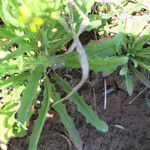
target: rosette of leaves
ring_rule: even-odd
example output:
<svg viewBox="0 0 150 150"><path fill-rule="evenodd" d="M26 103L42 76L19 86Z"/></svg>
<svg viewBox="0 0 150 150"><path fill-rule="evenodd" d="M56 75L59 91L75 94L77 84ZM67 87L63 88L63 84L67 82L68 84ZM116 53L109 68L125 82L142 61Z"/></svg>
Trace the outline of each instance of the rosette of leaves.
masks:
<svg viewBox="0 0 150 150"><path fill-rule="evenodd" d="M4 23L0 28L0 61L1 65L0 70L0 89L1 91L10 89L12 94L16 95L17 89L21 90L17 98L16 97L17 102L11 98L9 99L8 104L15 101L14 109L12 114L13 118L13 122L9 127L10 132L8 140L13 136L17 136L20 134L15 134L13 127L16 122L20 125L19 132L16 133L21 133L25 131L31 116L35 112L34 107L37 103L37 98L40 92L43 94L43 99L40 103L41 107L37 110L38 117L34 124L33 131L30 138L29 150L33 150L37 148L38 141L45 121L47 112L52 108L56 110L60 117L61 122L65 127L72 142L78 149L82 149L82 143L78 132L74 125L73 120L68 114L65 104L60 101L61 94L57 92L56 85L61 87L63 91L67 93L71 92L72 88L64 79L56 75L47 75L47 69L58 69L63 67L68 68L81 68L81 64L78 53L74 51L68 54L62 55L58 55L71 40L73 40L72 32L69 27L71 21L69 17L70 15L74 16L72 24L76 31L78 31L83 20L82 14L86 14L88 18L89 16L90 22L87 28L82 31L94 29L101 25L101 20L90 13L94 2L93 0L88 0L84 1L76 0L77 7L71 6L72 10L71 13L67 2L63 0L53 1L50 3L46 0L31 1L27 0L5 1L0 0L0 17ZM126 35L121 32L109 40L102 43L97 41L92 41L84 47L90 70L97 72L105 72L109 74L116 70L118 66L127 65L129 61L129 55L123 55L122 51L123 45L126 40ZM98 130L104 132L108 130L107 124L99 118L93 110L91 106L87 105L82 97L76 91L70 98L72 102L81 114L85 116L86 120ZM7 97L2 96L4 105L1 108L1 110L6 107ZM11 117L6 113L10 111L8 106L8 111L4 111L5 115ZM8 128L8 126L3 126L2 128ZM50 81L56 81L55 84ZM13 117L15 113L17 117ZM95 20L97 24L95 27Z"/></svg>

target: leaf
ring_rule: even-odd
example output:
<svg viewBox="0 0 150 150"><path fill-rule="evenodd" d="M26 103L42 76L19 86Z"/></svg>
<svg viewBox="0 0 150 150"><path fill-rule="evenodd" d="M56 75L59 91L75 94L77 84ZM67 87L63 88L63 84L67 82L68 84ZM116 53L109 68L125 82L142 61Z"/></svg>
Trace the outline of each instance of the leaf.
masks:
<svg viewBox="0 0 150 150"><path fill-rule="evenodd" d="M81 112L85 117L88 123L89 123L94 126L97 130L104 132L108 131L108 127L106 123L100 119L98 117L94 111L92 110L91 106L88 106L85 102L82 97L81 97L76 93L74 93L71 97L72 101L77 107L79 112ZM61 86L64 91L68 93L72 90L72 87L68 85L68 83L63 79L56 75L51 78L54 79L59 86Z"/></svg>
<svg viewBox="0 0 150 150"><path fill-rule="evenodd" d="M111 62L111 57L109 56L112 56L117 53L121 50L123 40L125 36L124 33L120 32L112 39L111 40L105 41L102 43L95 42L91 42L85 46L85 48L87 56L89 63L89 65L91 65L90 69L94 70L92 67L95 65L93 63L97 62L92 60L94 60L94 58L99 60L98 61L98 62L102 61L107 63L107 60L109 61L109 58ZM80 68L80 63L78 62L78 58L75 52L74 52L67 55L63 56L64 64L66 67L76 68ZM103 65L102 63L102 68L98 69L95 70L98 71L103 71L104 69ZM123 61L127 60L127 56L126 58L124 57ZM106 58L106 60L103 61L102 59ZM105 70L110 70L107 68L108 66L106 68ZM117 62L119 59L119 58L115 61ZM113 67L116 68L116 67L117 66ZM108 59L107 58L108 56Z"/></svg>
<svg viewBox="0 0 150 150"><path fill-rule="evenodd" d="M88 58L88 59L90 70L92 70L96 72L100 72L100 71L104 72L109 73L113 72L118 66L125 64L128 62L128 57L122 56L123 57L119 56L121 57L113 56L115 57L100 58L102 57L96 57L92 59ZM71 58L69 55L63 58L64 60L64 66L68 68L79 68L81 67L78 61L78 60L77 56L73 56L72 54Z"/></svg>
<svg viewBox="0 0 150 150"><path fill-rule="evenodd" d="M41 65L45 67L45 68L53 64L55 60L55 58L53 57L41 56L38 58L34 58L27 62L26 65L33 68L34 67L39 66L37 65Z"/></svg>
<svg viewBox="0 0 150 150"><path fill-rule="evenodd" d="M10 76L7 80L0 80L0 88L6 88L13 85L13 86L18 85L24 84L23 83L27 78L29 74L28 72L25 72L21 74L15 76L15 75Z"/></svg>
<svg viewBox="0 0 150 150"><path fill-rule="evenodd" d="M78 150L82 149L82 143L78 132L77 129L76 129L72 119L68 114L67 110L65 106L65 105L60 102L53 106L55 110L56 110L59 115L64 126L67 130L69 134L69 136L71 140L77 149L80 149ZM53 92L53 98L54 102L56 102L60 100L60 94L55 92L54 90Z"/></svg>
<svg viewBox="0 0 150 150"><path fill-rule="evenodd" d="M34 125L32 133L30 137L29 148L29 150L37 150L37 147L41 132L46 118L46 115L49 109L50 101L51 93L50 93L51 91L50 90L51 86L49 81L48 78L45 78L44 85L45 89L44 87L44 98L41 104L41 108L40 108L38 117Z"/></svg>
<svg viewBox="0 0 150 150"><path fill-rule="evenodd" d="M139 79L145 86L150 87L150 82L143 74L133 67L131 65L131 69L132 71Z"/></svg>
<svg viewBox="0 0 150 150"><path fill-rule="evenodd" d="M39 87L39 82L41 78L42 74L42 69L40 66L38 67L34 70L33 71L30 75L29 80L26 86L26 88L23 92L23 96L21 101L21 105L18 111L18 119L22 124L26 124L25 123L27 120L29 116L32 105L36 97L37 91L38 85Z"/></svg>
<svg viewBox="0 0 150 150"><path fill-rule="evenodd" d="M15 74L19 73L18 67L17 64L14 64L10 62L9 64L8 62L4 64L4 63L1 64L0 71L0 76L7 75L13 75L15 72Z"/></svg>
<svg viewBox="0 0 150 150"><path fill-rule="evenodd" d="M130 97L133 93L133 86L130 74L128 72L125 76L126 82L127 91Z"/></svg>
<svg viewBox="0 0 150 150"><path fill-rule="evenodd" d="M2 19L5 23L6 24L8 25L11 24L15 26L18 26L18 23L16 19L11 15L10 11L11 10L11 11L14 10L16 9L13 8L12 10L10 9L10 5L9 0L4 0L6 1L2 1L1 4L1 9L2 9L0 14Z"/></svg>
<svg viewBox="0 0 150 150"><path fill-rule="evenodd" d="M87 28L86 27L86 31L91 31L89 30L96 29L94 30L98 29L98 26L99 28L102 24L102 20L101 20L99 15L96 15L92 14L87 17L90 19L90 22Z"/></svg>
<svg viewBox="0 0 150 150"><path fill-rule="evenodd" d="M95 21L91 21L89 25L86 29L86 31L91 31L93 29L97 29L102 23L102 21L100 20L93 20Z"/></svg>
<svg viewBox="0 0 150 150"><path fill-rule="evenodd" d="M101 72L112 73L118 66L127 64L128 60L128 57L119 57L113 56L115 57L108 57L104 59L100 58L96 58L92 59L89 60L89 65L91 70L98 72L103 71Z"/></svg>
<svg viewBox="0 0 150 150"><path fill-rule="evenodd" d="M138 51L144 48L143 47L147 42L149 42L150 39L150 32L148 28L148 31L145 31L145 32L143 30L142 33L144 35L138 37L138 39L135 41L135 47L134 47L134 51ZM145 33L145 32L147 32ZM144 49L145 49L145 48Z"/></svg>
<svg viewBox="0 0 150 150"><path fill-rule="evenodd" d="M4 61L11 59L13 59L25 53L26 52L32 51L36 49L36 46L32 45L33 44L29 45L25 44L27 45L21 46L20 48L16 48L18 49L14 51L6 56L5 58L1 59L0 58L0 63L2 63Z"/></svg>
<svg viewBox="0 0 150 150"><path fill-rule="evenodd" d="M150 71L150 63L146 60L140 61L142 60L137 60L138 64L145 69L149 71Z"/></svg>
<svg viewBox="0 0 150 150"><path fill-rule="evenodd" d="M125 39L125 34L121 32L118 33L110 40L105 41L101 43L95 42L91 42L85 46L86 52L87 54L90 58L98 56L103 58L111 56L119 52L120 51L122 46Z"/></svg>
<svg viewBox="0 0 150 150"><path fill-rule="evenodd" d="M12 32L14 32L9 28L5 27L4 29L4 27L2 28L1 26L0 31L0 38L5 38L9 39L15 36L14 35Z"/></svg>
<svg viewBox="0 0 150 150"><path fill-rule="evenodd" d="M90 13L91 11L91 7L93 6L94 2L93 0L86 0L82 1L80 0L76 0L76 4L77 2L78 4L80 7L80 8L83 12L84 13Z"/></svg>
<svg viewBox="0 0 150 150"><path fill-rule="evenodd" d="M126 65L120 70L119 75L121 75L119 76L126 75L128 71L128 67Z"/></svg>
<svg viewBox="0 0 150 150"><path fill-rule="evenodd" d="M144 57L148 59L150 58L150 47L146 47L148 48L143 48L137 51L136 50L135 56L140 57Z"/></svg>

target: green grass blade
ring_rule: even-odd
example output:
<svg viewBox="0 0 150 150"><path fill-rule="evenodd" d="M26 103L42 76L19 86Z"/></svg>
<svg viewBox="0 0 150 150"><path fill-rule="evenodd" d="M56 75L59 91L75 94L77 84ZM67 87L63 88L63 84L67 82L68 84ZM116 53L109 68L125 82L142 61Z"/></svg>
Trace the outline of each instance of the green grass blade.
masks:
<svg viewBox="0 0 150 150"><path fill-rule="evenodd" d="M125 76L126 82L127 91L130 97L132 95L133 91L133 86L130 74L127 73Z"/></svg>
<svg viewBox="0 0 150 150"><path fill-rule="evenodd" d="M42 69L39 67L37 67L31 74L29 78L29 80L26 86L26 88L23 93L23 96L21 101L21 105L18 111L18 119L22 124L26 124L25 123L27 120L29 116L32 105L36 97L37 91L38 85L39 87L39 82L41 78L42 74Z"/></svg>
<svg viewBox="0 0 150 150"><path fill-rule="evenodd" d="M85 117L88 123L89 123L94 126L97 130L104 132L108 131L108 126L105 122L98 118L98 117L91 107L92 106L88 106L85 102L83 98L76 93L74 93L71 97L72 101L77 107L79 112L81 112ZM68 93L72 90L72 87L68 85L68 83L63 79L56 75L52 77L56 82L59 86L61 86L64 91Z"/></svg>
<svg viewBox="0 0 150 150"><path fill-rule="evenodd" d="M77 129L76 129L72 119L68 114L67 110L65 106L65 105L60 102L61 103L57 103L59 104L53 106L55 110L56 110L59 115L62 122L64 126L67 130L69 134L69 137L77 149L80 150L82 149L82 143L78 132ZM60 100L60 96L59 93L53 92L54 98L53 97L54 101L55 102L56 102Z"/></svg>
<svg viewBox="0 0 150 150"><path fill-rule="evenodd" d="M46 118L46 115L49 109L50 101L51 94L50 91L51 86L47 77L44 82L44 88L45 86L44 93L44 98L41 104L41 108L40 108L38 117L33 128L32 135L31 133L29 145L29 150L37 150L37 147L41 132Z"/></svg>
<svg viewBox="0 0 150 150"><path fill-rule="evenodd" d="M150 87L150 83L149 79L146 78L143 74L133 67L131 67L132 72L134 73L145 86Z"/></svg>

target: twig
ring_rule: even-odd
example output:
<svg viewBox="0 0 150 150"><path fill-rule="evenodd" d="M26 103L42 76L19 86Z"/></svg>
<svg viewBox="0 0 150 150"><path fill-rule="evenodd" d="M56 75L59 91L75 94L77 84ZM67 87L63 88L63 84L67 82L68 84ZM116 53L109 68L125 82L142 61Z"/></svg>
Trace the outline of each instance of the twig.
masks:
<svg viewBox="0 0 150 150"><path fill-rule="evenodd" d="M73 44L70 46L73 48L69 50L75 49L74 48L75 46L78 54L79 54L79 58L81 66L82 72L82 77L80 82L74 87L70 93L59 101L58 101L52 105L56 105L58 103L63 101L67 99L81 87L85 82L88 78L89 72L89 66L85 51L85 50L81 43L79 39L79 36L89 24L90 23L89 19L80 9L76 4L74 1L70 1L71 4L73 4L78 12L83 18L83 20L81 24L80 23L80 27L78 32L77 34L74 28L72 23L71 25L73 37L73 41L74 40ZM72 16L71 14L70 16Z"/></svg>
<svg viewBox="0 0 150 150"><path fill-rule="evenodd" d="M104 80L104 108L106 111L107 103L107 88L106 77Z"/></svg>
<svg viewBox="0 0 150 150"><path fill-rule="evenodd" d="M129 104L134 103L132 102L136 100L134 99L137 99L146 89L147 91L147 87L145 88L132 99L129 103Z"/></svg>
<svg viewBox="0 0 150 150"><path fill-rule="evenodd" d="M80 82L75 86L69 94L60 100L54 103L53 105L57 105L56 104L61 102L67 99L81 87L85 82L88 78L89 72L89 67L88 62L87 60L85 51L79 40L80 39L73 39L76 41L76 45L77 51L78 52L81 65L82 71L82 78Z"/></svg>
<svg viewBox="0 0 150 150"><path fill-rule="evenodd" d="M71 3L76 9L80 15L83 19L80 25L78 33L76 33L76 37L79 37L80 35L85 29L89 24L90 22L89 18L88 18L86 13L85 15L82 11L74 1L70 0L69 6ZM62 55L59 56L65 56L63 55L68 54L72 52L76 47L75 41L73 41L72 45L70 47L67 52L66 52ZM71 23L70 21L72 28L73 31L73 17L72 19L73 15L69 14L69 15L71 18L70 17Z"/></svg>
<svg viewBox="0 0 150 150"><path fill-rule="evenodd" d="M67 142L69 146L69 149L71 150L72 149L72 145L69 138L66 136L60 133L56 133L59 135L64 138Z"/></svg>

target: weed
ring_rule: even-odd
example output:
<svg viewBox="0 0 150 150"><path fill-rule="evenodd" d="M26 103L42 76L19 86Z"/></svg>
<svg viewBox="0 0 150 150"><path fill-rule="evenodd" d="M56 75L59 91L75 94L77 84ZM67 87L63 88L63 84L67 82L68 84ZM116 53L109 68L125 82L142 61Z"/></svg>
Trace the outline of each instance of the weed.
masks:
<svg viewBox="0 0 150 150"><path fill-rule="evenodd" d="M93 11L93 14L91 10L95 5L95 1L91 0L80 1L80 0L71 1L59 0L55 1L43 0L16 0L11 1L7 0L0 0L0 17L2 21L0 28L0 61L1 65L0 72L0 88L1 92L0 111L1 124L0 127L0 142L7 144L12 137L16 137L25 136L30 117L35 113L34 106L37 106L37 97L42 90L43 95L43 99L40 104L41 106L38 111L38 117L34 124L33 131L30 137L29 150L36 150L38 142L46 117L47 112L53 107L58 113L63 124L67 130L70 138L77 149L82 150L82 143L78 132L74 124L72 119L68 114L66 107L63 101L70 98L77 108L79 112L85 116L86 120L98 130L104 132L108 131L108 125L98 117L91 107L87 105L82 97L76 92L84 83L88 77L89 71L102 72L109 74L118 68L121 68L120 74L125 76L128 94L131 95L133 91L131 79L131 74L135 74L148 88L150 86L150 82L138 69L139 65L150 72L149 62L150 54L150 48L148 47L144 48L144 46L149 40L149 31L145 30L148 20L144 21L145 17L139 26L142 33L137 33L137 30L128 30L136 27L135 23L131 28L125 26L122 15L119 15L128 2L129 1L121 1L114 4L112 1L101 2L97 5L99 9L103 9L102 13ZM55 74L47 74L47 68L53 70L63 68L82 68L82 77L80 82L75 87L71 87L63 78ZM85 31L89 31L93 29L99 31L99 35L112 33L116 35L110 38L112 39L100 43L91 40L87 45L83 46L78 37ZM111 20L114 15L116 20L122 18L122 20L117 22L117 26L121 29L116 33L113 27L110 28ZM68 93L66 97L62 98L59 92L57 92L57 86L61 86L62 90ZM62 48L69 46L70 40L72 43L66 52ZM139 9L145 7L140 2Z"/></svg>

